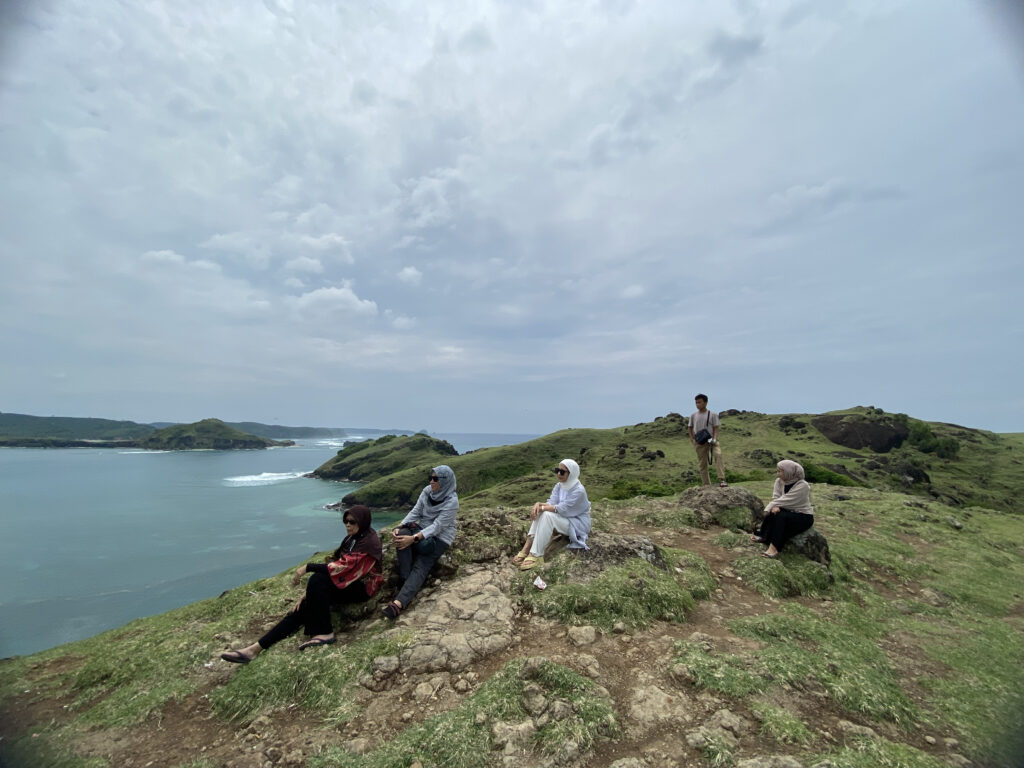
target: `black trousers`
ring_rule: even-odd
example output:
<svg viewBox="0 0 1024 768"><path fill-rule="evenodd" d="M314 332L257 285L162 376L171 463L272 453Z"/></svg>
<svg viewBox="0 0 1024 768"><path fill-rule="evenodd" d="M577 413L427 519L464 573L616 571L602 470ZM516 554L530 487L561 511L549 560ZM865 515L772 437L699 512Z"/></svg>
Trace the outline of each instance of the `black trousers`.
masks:
<svg viewBox="0 0 1024 768"><path fill-rule="evenodd" d="M405 609L420 589L436 562L447 549L448 545L435 537L431 537L396 552L398 571L403 584L395 598ZM421 528L415 524L400 528L398 535L412 535Z"/></svg>
<svg viewBox="0 0 1024 768"><path fill-rule="evenodd" d="M766 513L759 530L758 535L766 542L774 546L777 550L781 550L785 542L810 528L814 522L813 515L795 512L784 508L777 513L773 514Z"/></svg>
<svg viewBox="0 0 1024 768"><path fill-rule="evenodd" d="M332 605L367 601L366 587L360 580L342 589L337 588L326 573L314 572L309 578L304 599L297 610L290 611L270 630L257 641L264 650L293 634L301 627L305 627L304 634L308 636L325 635L333 633L330 611Z"/></svg>

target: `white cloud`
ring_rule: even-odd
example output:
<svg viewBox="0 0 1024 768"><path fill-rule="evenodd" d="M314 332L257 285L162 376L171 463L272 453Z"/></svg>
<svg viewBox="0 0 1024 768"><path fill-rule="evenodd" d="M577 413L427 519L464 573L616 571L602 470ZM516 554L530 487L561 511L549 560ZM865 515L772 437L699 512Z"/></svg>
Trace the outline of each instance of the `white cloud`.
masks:
<svg viewBox="0 0 1024 768"><path fill-rule="evenodd" d="M293 300L294 306L300 311L306 313L328 312L337 311L347 314L358 315L376 315L378 310L376 302L370 300L360 299L347 283L339 286L319 288L301 295Z"/></svg>
<svg viewBox="0 0 1024 768"><path fill-rule="evenodd" d="M632 284L627 286L623 289L621 294L624 299L633 299L638 298L644 295L645 291L644 286L637 284Z"/></svg>
<svg viewBox="0 0 1024 768"><path fill-rule="evenodd" d="M323 273L324 268L319 260L309 257L302 256L292 259L285 263L285 269L298 272Z"/></svg>
<svg viewBox="0 0 1024 768"><path fill-rule="evenodd" d="M422 276L420 270L413 266L405 266L398 272L397 276L400 281L412 285L417 285L420 283Z"/></svg>

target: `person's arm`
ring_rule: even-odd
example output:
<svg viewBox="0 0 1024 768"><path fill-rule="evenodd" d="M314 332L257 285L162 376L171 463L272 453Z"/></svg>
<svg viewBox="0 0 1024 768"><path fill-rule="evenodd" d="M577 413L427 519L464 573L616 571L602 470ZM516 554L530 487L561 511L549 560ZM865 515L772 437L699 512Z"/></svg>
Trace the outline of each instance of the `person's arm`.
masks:
<svg viewBox="0 0 1024 768"><path fill-rule="evenodd" d="M576 484L555 506L555 511L561 516L569 518L578 516L583 514L589 510L589 503L584 486L581 484Z"/></svg>
<svg viewBox="0 0 1024 768"><path fill-rule="evenodd" d="M347 553L340 558L324 566L328 571L336 587L345 588L371 571L376 563L375 559L364 551L354 553Z"/></svg>
<svg viewBox="0 0 1024 768"><path fill-rule="evenodd" d="M458 508L458 502L455 498L450 498L441 505L437 515L431 523L417 532L416 537L420 540L437 535L440 531L455 527L456 523L456 515Z"/></svg>
<svg viewBox="0 0 1024 768"><path fill-rule="evenodd" d="M718 414L715 414L713 420L713 424L711 429L712 433L712 439L717 443L718 443L720 422Z"/></svg>
<svg viewBox="0 0 1024 768"><path fill-rule="evenodd" d="M773 500L770 505L772 507L787 508L796 511L810 507L810 488L808 483L803 480L799 480L791 487L789 492L784 491L776 495L773 492ZM781 480L776 482L781 484Z"/></svg>

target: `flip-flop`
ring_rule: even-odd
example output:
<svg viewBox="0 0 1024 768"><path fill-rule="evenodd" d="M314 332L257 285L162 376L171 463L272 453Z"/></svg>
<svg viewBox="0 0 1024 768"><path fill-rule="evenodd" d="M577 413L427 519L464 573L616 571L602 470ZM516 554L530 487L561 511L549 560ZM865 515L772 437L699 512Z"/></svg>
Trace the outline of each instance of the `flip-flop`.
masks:
<svg viewBox="0 0 1024 768"><path fill-rule="evenodd" d="M525 560L529 553L529 551L524 552L520 551L518 554L513 557L512 562L516 565L520 565Z"/></svg>
<svg viewBox="0 0 1024 768"><path fill-rule="evenodd" d="M398 601L392 601L383 607L382 611L389 620L395 620L402 611L402 607L396 603Z"/></svg>
<svg viewBox="0 0 1024 768"><path fill-rule="evenodd" d="M336 640L335 636L330 638L314 638L308 641L304 642L298 646L298 650L304 650L308 648L324 645L334 644Z"/></svg>
<svg viewBox="0 0 1024 768"><path fill-rule="evenodd" d="M251 663L252 659L246 656L239 651L233 650L232 651L221 654L221 659L231 663L244 664Z"/></svg>
<svg viewBox="0 0 1024 768"><path fill-rule="evenodd" d="M777 559L778 555L779 554L770 554L766 552L762 552L762 557L764 557L768 559L773 559L771 560Z"/></svg>

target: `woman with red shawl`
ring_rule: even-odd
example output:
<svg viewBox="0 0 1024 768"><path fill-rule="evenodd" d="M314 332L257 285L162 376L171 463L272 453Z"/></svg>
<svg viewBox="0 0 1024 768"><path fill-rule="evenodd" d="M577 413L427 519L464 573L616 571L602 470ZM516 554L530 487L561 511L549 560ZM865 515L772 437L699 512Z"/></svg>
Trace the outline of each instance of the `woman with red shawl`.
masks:
<svg viewBox="0 0 1024 768"><path fill-rule="evenodd" d="M222 654L221 659L232 663L247 664L264 650L303 627L307 640L299 645L300 651L314 646L331 644L336 641L330 614L331 605L362 602L376 594L383 581L381 564L382 550L380 539L371 525L370 508L360 505L345 510L344 518L347 534L328 563L308 563L299 567L293 577L293 583L297 585L304 574L312 574L307 584L305 595L281 621L256 642L244 648Z"/></svg>

